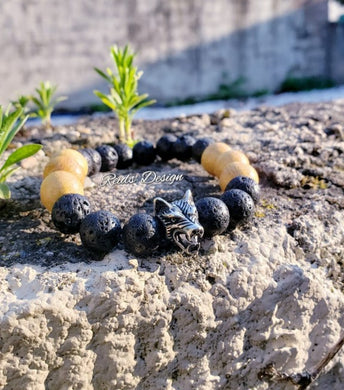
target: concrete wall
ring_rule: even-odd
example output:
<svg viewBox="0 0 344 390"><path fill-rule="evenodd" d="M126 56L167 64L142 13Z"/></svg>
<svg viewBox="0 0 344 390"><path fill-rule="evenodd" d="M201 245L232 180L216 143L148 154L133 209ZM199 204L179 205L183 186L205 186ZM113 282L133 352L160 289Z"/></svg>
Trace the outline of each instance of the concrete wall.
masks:
<svg viewBox="0 0 344 390"><path fill-rule="evenodd" d="M329 75L335 82L340 83L344 83L344 24L336 23L331 23L329 26L328 45L328 49L329 53L328 58L328 71Z"/></svg>
<svg viewBox="0 0 344 390"><path fill-rule="evenodd" d="M323 75L326 71L327 0L105 0L49 0L0 0L0 102L4 103L22 93L29 93L42 80L48 79L58 84L60 93L70 95L68 104L75 107L97 101L91 92L95 88L105 89L105 85L93 70L94 66L103 68L110 64L109 48L114 42L122 46L129 41L138 53L137 62L145 71L140 88L162 102L194 96L203 96L215 92L222 82L230 82L241 77L246 78L245 89L252 92L261 89L276 90L289 73L297 75Z"/></svg>

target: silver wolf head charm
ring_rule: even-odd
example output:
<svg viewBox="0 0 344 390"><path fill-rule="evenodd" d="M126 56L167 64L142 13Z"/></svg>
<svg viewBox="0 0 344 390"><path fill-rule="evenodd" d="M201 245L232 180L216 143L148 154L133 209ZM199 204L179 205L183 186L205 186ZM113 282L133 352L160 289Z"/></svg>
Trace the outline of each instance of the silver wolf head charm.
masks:
<svg viewBox="0 0 344 390"><path fill-rule="evenodd" d="M199 239L204 235L204 229L199 223L197 210L193 200L191 191L187 190L183 198L170 203L159 197L154 199L154 215L159 218L165 226L167 238L174 241L182 251L188 254L191 254L198 251L200 246Z"/></svg>

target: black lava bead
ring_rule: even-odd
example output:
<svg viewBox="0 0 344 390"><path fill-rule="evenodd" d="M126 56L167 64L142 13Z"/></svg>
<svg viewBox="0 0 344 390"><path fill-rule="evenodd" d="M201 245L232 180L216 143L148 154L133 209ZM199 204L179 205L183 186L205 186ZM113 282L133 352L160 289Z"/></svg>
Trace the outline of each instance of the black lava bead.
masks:
<svg viewBox="0 0 344 390"><path fill-rule="evenodd" d="M138 256L144 256L149 254L159 247L159 245L164 239L165 234L163 225L159 219L150 215L142 213L138 213L131 217L123 229L123 239L125 247L128 251Z"/></svg>
<svg viewBox="0 0 344 390"><path fill-rule="evenodd" d="M242 176L237 176L228 183L225 190L226 191L233 189L238 189L243 191L249 194L252 198L254 202L254 203L258 203L260 196L260 189L258 183L257 183L252 179L248 177Z"/></svg>
<svg viewBox="0 0 344 390"><path fill-rule="evenodd" d="M204 227L204 236L209 237L223 233L228 227L230 219L229 211L227 207L224 202L219 199L212 197L206 197L199 200L195 204L198 212L200 224Z"/></svg>
<svg viewBox="0 0 344 390"><path fill-rule="evenodd" d="M207 146L208 146L213 143L214 143L214 140L210 138L206 137L207 138L202 138L196 141L192 147L192 157L199 163L201 162L201 158L203 153Z"/></svg>
<svg viewBox="0 0 344 390"><path fill-rule="evenodd" d="M222 193L221 200L225 203L229 210L230 218L229 228L233 229L237 226L245 223L249 221L253 215L255 209L253 200L250 195L243 191L238 189L233 189Z"/></svg>
<svg viewBox="0 0 344 390"><path fill-rule="evenodd" d="M113 249L119 242L121 235L121 226L118 218L110 212L101 210L101 211L93 212L84 218L80 226L80 235L83 245L88 248L97 252L106 253Z"/></svg>
<svg viewBox="0 0 344 390"><path fill-rule="evenodd" d="M118 155L118 159L117 168L119 169L123 169L127 168L132 164L133 160L133 151L128 145L124 144L115 144L114 147Z"/></svg>
<svg viewBox="0 0 344 390"><path fill-rule="evenodd" d="M168 135L162 136L158 141L156 145L156 152L158 156L160 156L163 161L167 161L175 157L174 152L174 144L176 143L177 139L176 135L169 134Z"/></svg>
<svg viewBox="0 0 344 390"><path fill-rule="evenodd" d="M101 172L104 172L111 171L117 167L119 161L119 157L116 150L111 146L109 145L102 145L98 147L97 146L96 150L101 156Z"/></svg>
<svg viewBox="0 0 344 390"><path fill-rule="evenodd" d="M91 206L89 200L85 197L81 195L77 194L66 194L59 198L55 203L52 210L52 220L56 228L63 233L68 234L78 233L82 220L91 212Z"/></svg>
<svg viewBox="0 0 344 390"><path fill-rule="evenodd" d="M99 172L101 168L102 163L102 159L100 154L99 153L99 152L94 149L88 148L84 148L86 149L80 149L79 151L86 159L88 163L88 176L91 176Z"/></svg>
<svg viewBox="0 0 344 390"><path fill-rule="evenodd" d="M78 150L84 157L87 161L88 169L87 175L90 176L90 172L91 172L93 168L93 164L91 156L88 153L87 149L82 149Z"/></svg>
<svg viewBox="0 0 344 390"><path fill-rule="evenodd" d="M137 143L136 143L133 149L133 158L134 162L140 165L149 165L153 163L156 157L156 154L154 146L151 142L147 141L141 141Z"/></svg>
<svg viewBox="0 0 344 390"><path fill-rule="evenodd" d="M179 137L175 143L173 147L174 149L174 153L176 158L182 161L186 161L190 159L192 156L192 148L196 141L194 137L186 135L182 135L184 136Z"/></svg>

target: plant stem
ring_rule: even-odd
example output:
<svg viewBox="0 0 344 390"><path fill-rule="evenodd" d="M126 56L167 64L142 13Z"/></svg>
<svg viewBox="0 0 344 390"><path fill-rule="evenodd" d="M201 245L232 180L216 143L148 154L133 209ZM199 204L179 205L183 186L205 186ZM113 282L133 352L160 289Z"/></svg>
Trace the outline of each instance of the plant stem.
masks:
<svg viewBox="0 0 344 390"><path fill-rule="evenodd" d="M44 120L44 124L46 128L46 129L50 129L52 128L51 119L51 114L47 114Z"/></svg>
<svg viewBox="0 0 344 390"><path fill-rule="evenodd" d="M125 123L123 118L119 118L119 126L120 138L120 142L125 142Z"/></svg>
<svg viewBox="0 0 344 390"><path fill-rule="evenodd" d="M126 140L127 142L131 142L133 139L132 140L131 127L131 119L129 115L127 115L125 119L125 124Z"/></svg>
<svg viewBox="0 0 344 390"><path fill-rule="evenodd" d="M317 365L314 369L311 374L314 379L315 379L320 375L322 371L328 364L336 355L344 345L344 335L342 335L341 339L334 345L328 353Z"/></svg>
<svg viewBox="0 0 344 390"><path fill-rule="evenodd" d="M312 371L306 371L299 373L288 375L284 373L279 372L275 369L274 364L270 364L263 368L258 374L258 377L261 381L265 378L279 382L288 382L299 386L297 390L306 390L319 376L323 370L328 364L336 355L344 345L344 335L342 335L340 339L330 350L327 354L316 366Z"/></svg>

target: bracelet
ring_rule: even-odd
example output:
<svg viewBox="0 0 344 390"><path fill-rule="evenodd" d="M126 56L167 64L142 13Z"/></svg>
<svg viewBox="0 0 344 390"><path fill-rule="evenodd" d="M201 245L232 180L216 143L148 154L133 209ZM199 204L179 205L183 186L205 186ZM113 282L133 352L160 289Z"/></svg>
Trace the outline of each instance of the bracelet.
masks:
<svg viewBox="0 0 344 390"><path fill-rule="evenodd" d="M77 150L67 149L52 157L45 167L40 192L41 202L51 213L52 220L56 228L65 235L79 233L84 247L97 252L104 253L111 251L122 239L126 250L138 256L146 256L161 247L165 247L172 243L184 253L189 255L199 253L201 237L209 238L233 229L248 222L254 214L255 205L259 200L259 180L257 172L250 164L248 159L242 152L235 150L223 142L215 142L209 138L202 138L198 140L186 135L179 137L170 134L161 137L155 146L149 141L139 141L132 150L126 144L102 145L94 149L89 148ZM84 196L83 184L87 175L91 176L99 172L106 172L129 167L133 162L139 165L150 165L157 157L166 162L174 158L184 161L193 158L202 165L208 173L219 178L220 187L223 192L220 198L210 197L201 198L195 204L191 191L187 190L182 198L169 203L160 196L153 199L154 215L140 213L133 215L122 228L119 219L113 214L104 210L92 212L91 202Z"/></svg>

